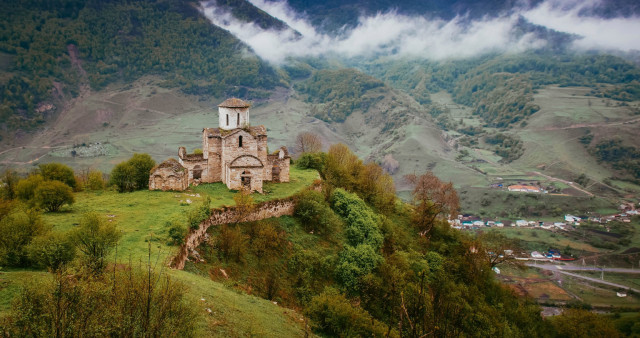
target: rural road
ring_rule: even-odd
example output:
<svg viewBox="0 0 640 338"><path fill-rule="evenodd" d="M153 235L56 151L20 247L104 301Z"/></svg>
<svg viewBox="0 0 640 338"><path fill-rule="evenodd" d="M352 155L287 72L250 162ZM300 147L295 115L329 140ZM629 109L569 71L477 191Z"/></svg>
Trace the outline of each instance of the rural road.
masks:
<svg viewBox="0 0 640 338"><path fill-rule="evenodd" d="M595 283L616 287L622 289L630 290L636 293L640 293L640 290L636 289L623 285L606 281L600 279L588 277L573 273L567 271L599 271L625 273L640 273L640 270L635 269L615 268L603 268L605 269L589 267L565 266L561 266L549 264L534 265L529 263L527 266L538 268L545 270L554 271L573 277L589 281Z"/></svg>
<svg viewBox="0 0 640 338"><path fill-rule="evenodd" d="M618 268L603 268L605 269L594 267L585 267L570 265L539 264L527 263L527 266L540 268L545 270L560 271L592 271L599 272L603 270L606 272L627 273L632 273L640 274L640 269Z"/></svg>
<svg viewBox="0 0 640 338"><path fill-rule="evenodd" d="M544 177L552 181L558 181L566 184L577 190L578 190L590 196L594 196L594 194L588 191L581 188L576 184L572 182L558 178L553 177L542 173L538 171L534 171L533 173Z"/></svg>

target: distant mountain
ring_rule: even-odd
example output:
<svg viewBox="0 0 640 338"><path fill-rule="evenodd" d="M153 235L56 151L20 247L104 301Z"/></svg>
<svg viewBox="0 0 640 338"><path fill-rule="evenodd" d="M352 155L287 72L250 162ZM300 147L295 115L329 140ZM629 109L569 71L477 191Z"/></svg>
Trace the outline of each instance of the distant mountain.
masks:
<svg viewBox="0 0 640 338"><path fill-rule="evenodd" d="M464 16L470 19L495 16L510 13L516 9L520 10L532 8L545 0L531 0L527 1L511 0L455 0L451 1L447 0L418 1L414 0L379 0L373 1L351 0L331 0L325 1L303 0L287 0L288 5L300 13L305 13L316 27L322 27L329 31L339 29L344 26L355 26L362 15L371 15L381 12L393 12L410 16L422 16L445 19L451 19L457 16ZM610 0L593 3L597 5L581 10L580 14L607 18L618 17L629 17L640 13L640 2L632 0ZM575 5L575 3L566 3L558 2L557 5ZM274 3L280 0L266 0Z"/></svg>

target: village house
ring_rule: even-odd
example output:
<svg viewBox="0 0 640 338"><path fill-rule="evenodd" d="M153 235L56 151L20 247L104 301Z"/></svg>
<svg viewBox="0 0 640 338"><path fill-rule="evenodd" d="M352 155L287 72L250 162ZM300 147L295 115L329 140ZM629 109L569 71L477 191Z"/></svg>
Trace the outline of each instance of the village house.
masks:
<svg viewBox="0 0 640 338"><path fill-rule="evenodd" d="M263 182L289 182L290 158L286 147L281 147L271 154L267 154L267 134L265 126L250 126L249 121L249 112L250 104L240 99L230 98L218 105L219 128L202 128L202 151L187 154L185 147L179 147L178 154L178 160L170 159L152 169L149 182L149 190L185 190L189 185L203 183L224 182L229 189L236 190L244 189L262 193Z"/></svg>
<svg viewBox="0 0 640 338"><path fill-rule="evenodd" d="M509 187L508 185L508 190L514 192L525 192L536 193L540 193L541 191L538 187L525 185L510 185Z"/></svg>

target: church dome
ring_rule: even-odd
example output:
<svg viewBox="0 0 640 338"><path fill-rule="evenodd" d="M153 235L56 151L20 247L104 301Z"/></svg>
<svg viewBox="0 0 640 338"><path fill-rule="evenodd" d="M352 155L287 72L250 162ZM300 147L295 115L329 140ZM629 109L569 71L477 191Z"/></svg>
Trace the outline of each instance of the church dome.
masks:
<svg viewBox="0 0 640 338"><path fill-rule="evenodd" d="M238 98L230 98L218 105L218 107L229 108L248 108L252 105Z"/></svg>

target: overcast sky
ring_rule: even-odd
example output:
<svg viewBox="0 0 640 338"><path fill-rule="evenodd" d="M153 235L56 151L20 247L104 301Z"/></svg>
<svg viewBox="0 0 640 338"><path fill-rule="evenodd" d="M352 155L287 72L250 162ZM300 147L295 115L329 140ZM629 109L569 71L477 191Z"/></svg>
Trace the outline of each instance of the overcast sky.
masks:
<svg viewBox="0 0 640 338"><path fill-rule="evenodd" d="M537 25L579 36L571 47L582 50L593 49L627 51L640 49L640 17L606 19L578 15L581 9L598 5L597 1L570 1L548 0L531 9L516 10L509 14L496 17L469 21L460 16L448 21L401 15L391 12L360 18L357 26L338 37L333 37L317 32L300 13L295 12L284 2L267 2L263 0L249 0L256 6L287 24L303 36L297 36L293 30L278 31L262 29L256 25L239 21L229 14L214 6L215 2L202 2L204 15L213 23L229 31L252 48L261 58L274 63L282 63L289 56L318 56L324 54L335 54L348 57L380 55L391 55L415 57L436 60L471 57L491 52L504 52L515 53L546 46L546 41L538 39L532 34L514 37L514 26L520 16Z"/></svg>

